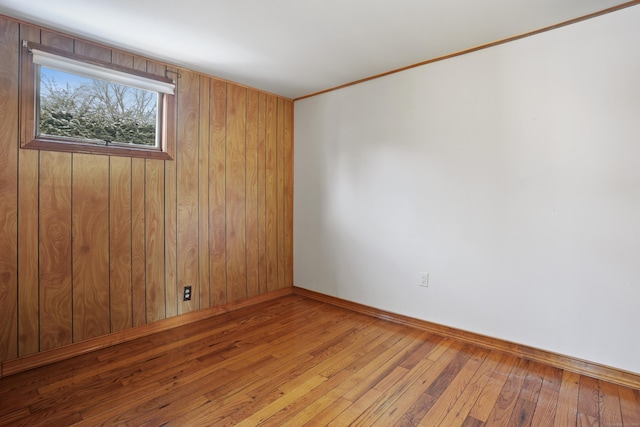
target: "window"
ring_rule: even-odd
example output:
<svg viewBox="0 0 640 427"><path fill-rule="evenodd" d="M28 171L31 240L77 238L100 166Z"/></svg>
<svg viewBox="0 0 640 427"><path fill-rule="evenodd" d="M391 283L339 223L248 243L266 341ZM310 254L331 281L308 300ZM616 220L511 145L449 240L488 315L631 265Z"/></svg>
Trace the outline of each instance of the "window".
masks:
<svg viewBox="0 0 640 427"><path fill-rule="evenodd" d="M21 94L23 107L21 111L22 123L21 147L27 148L162 159L172 159L174 151L175 107L174 84L170 79L86 58L33 43L24 42L21 56L22 60Z"/></svg>

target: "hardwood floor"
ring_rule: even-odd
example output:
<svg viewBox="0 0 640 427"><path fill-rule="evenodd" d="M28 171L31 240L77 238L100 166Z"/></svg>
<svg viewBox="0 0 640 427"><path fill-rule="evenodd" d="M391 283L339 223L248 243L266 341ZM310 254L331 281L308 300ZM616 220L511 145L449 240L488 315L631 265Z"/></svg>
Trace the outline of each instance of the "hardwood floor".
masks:
<svg viewBox="0 0 640 427"><path fill-rule="evenodd" d="M179 426L257 426L349 426L485 426L640 426L640 391L612 384L374 318L300 296L292 295L18 374L0 379L0 425L92 426L97 425L146 426L174 425Z"/></svg>

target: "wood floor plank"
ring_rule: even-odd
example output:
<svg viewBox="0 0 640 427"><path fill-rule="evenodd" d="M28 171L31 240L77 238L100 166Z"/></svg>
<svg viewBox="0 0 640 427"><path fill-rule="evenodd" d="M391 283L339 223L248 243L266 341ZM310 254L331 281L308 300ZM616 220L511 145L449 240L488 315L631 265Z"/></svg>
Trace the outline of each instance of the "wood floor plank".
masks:
<svg viewBox="0 0 640 427"><path fill-rule="evenodd" d="M343 370L338 373L321 384L288 404L270 417L265 421L264 425L281 426L287 423L296 426L302 425L310 416L301 413L305 407L311 406L311 403L316 401L319 397L327 394L349 378L353 374L349 371Z"/></svg>
<svg viewBox="0 0 640 427"><path fill-rule="evenodd" d="M491 351L487 356L461 395L456 401L447 415L442 421L441 425L446 426L459 426L463 424L475 402L476 402L487 383L492 373L493 373L505 355L496 351Z"/></svg>
<svg viewBox="0 0 640 427"><path fill-rule="evenodd" d="M577 422L577 410L578 398L580 375L566 370L563 374L559 395L557 408L553 426L559 427L564 426L574 426Z"/></svg>
<svg viewBox="0 0 640 427"><path fill-rule="evenodd" d="M619 393L617 385L609 383L605 381L599 381L600 396L599 403L600 407L599 408L601 425L606 426L622 425L623 422L621 413Z"/></svg>
<svg viewBox="0 0 640 427"><path fill-rule="evenodd" d="M562 371L557 368L546 366L543 378L543 382L532 421L532 425L543 427L552 426L554 421L562 376Z"/></svg>
<svg viewBox="0 0 640 427"><path fill-rule="evenodd" d="M640 425L640 391L631 389L627 387L618 386L621 412L624 425L633 426Z"/></svg>
<svg viewBox="0 0 640 427"><path fill-rule="evenodd" d="M486 422L495 403L517 360L515 357L510 356L506 356L490 377L485 387L482 391L480 396L473 406L469 414L469 417L485 422Z"/></svg>
<svg viewBox="0 0 640 427"><path fill-rule="evenodd" d="M503 387L487 420L488 424L496 426L506 426L509 422L513 411L517 403L517 399L524 382L526 374L526 370L529 362L525 360L519 360L514 367Z"/></svg>
<svg viewBox="0 0 640 427"><path fill-rule="evenodd" d="M475 357L471 357L461 368L458 373L438 397L436 402L433 406L420 421L419 426L427 426L440 425L444 419L449 413L454 405L463 393L482 364L488 354L488 350L479 350Z"/></svg>
<svg viewBox="0 0 640 427"><path fill-rule="evenodd" d="M384 405L372 409L371 412L376 414L386 422L393 423L399 420L400 425L416 425L420 420L431 408L438 399L428 393L428 387L425 391L425 386L431 387L448 367L455 362L461 348L458 343L452 343L447 352L443 354L431 364L429 358L425 358L423 362L417 364L415 368L410 371L406 379L395 388L394 393L387 398Z"/></svg>
<svg viewBox="0 0 640 427"><path fill-rule="evenodd" d="M462 426L463 427L483 427L485 424L481 421L477 419L470 416L468 416Z"/></svg>
<svg viewBox="0 0 640 427"><path fill-rule="evenodd" d="M543 381L542 373L544 369L542 365L530 362L527 371L526 376L515 406L512 412L508 425L513 426L531 426L533 415Z"/></svg>
<svg viewBox="0 0 640 427"><path fill-rule="evenodd" d="M320 403L324 409L320 410L320 405L314 407L310 406L306 411L311 414L316 414L306 422L299 424L295 424L294 420L283 425L283 427L314 426L322 426L326 425L334 419L352 403L345 399L339 398L334 400L332 395L328 395L322 398Z"/></svg>
<svg viewBox="0 0 640 427"><path fill-rule="evenodd" d="M578 426L599 426L599 389L598 380L584 376L581 376L580 381L580 385L578 399L578 413L577 411Z"/></svg>
<svg viewBox="0 0 640 427"><path fill-rule="evenodd" d="M397 383L384 395L384 400L380 399L381 405L369 408L357 417L361 419L371 414L386 418L391 423L396 418L404 417L405 421L399 424L405 423L407 419L419 421L435 401L435 399L427 395L426 390L435 381L462 349L464 345L451 341L442 344L445 349L435 361L427 357L423 359L410 370L406 378L401 383Z"/></svg>
<svg viewBox="0 0 640 427"><path fill-rule="evenodd" d="M164 426L206 425L225 426L417 426L469 427L502 425L519 426L640 426L640 392L483 348L357 313L298 295L289 295L66 360L0 379L0 426L84 426L107 425Z"/></svg>

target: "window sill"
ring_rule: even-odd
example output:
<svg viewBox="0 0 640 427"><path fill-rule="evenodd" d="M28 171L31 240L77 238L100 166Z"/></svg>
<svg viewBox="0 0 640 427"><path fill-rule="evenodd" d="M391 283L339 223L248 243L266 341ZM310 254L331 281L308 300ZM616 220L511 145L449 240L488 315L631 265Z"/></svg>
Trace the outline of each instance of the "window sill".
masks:
<svg viewBox="0 0 640 427"><path fill-rule="evenodd" d="M102 145L61 141L57 139L47 139L37 138L21 145L21 148L29 149L64 152L114 156L152 159L159 160L173 160L172 153L160 150L139 148L119 145L115 146Z"/></svg>

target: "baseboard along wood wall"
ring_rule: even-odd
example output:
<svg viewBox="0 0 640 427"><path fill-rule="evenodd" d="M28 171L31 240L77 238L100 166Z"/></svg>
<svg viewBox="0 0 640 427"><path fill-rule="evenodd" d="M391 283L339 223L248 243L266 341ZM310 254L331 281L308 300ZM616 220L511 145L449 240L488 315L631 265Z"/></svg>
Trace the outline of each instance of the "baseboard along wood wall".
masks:
<svg viewBox="0 0 640 427"><path fill-rule="evenodd" d="M84 341L17 359L0 363L0 378L56 362L64 360L99 349L130 341L163 331L250 306L266 301L292 294L292 288L288 287L236 302L188 313L179 316L161 320L108 335Z"/></svg>
<svg viewBox="0 0 640 427"><path fill-rule="evenodd" d="M569 356L563 355L548 351L422 320L382 310L361 304L298 287L281 289L241 301L207 309L193 312L127 330L25 357L20 359L0 363L0 378L70 358L102 348L129 341L180 326L284 296L295 294L387 321L405 325L436 334L466 342L492 350L498 350L519 357L587 376L640 390L640 374L630 372Z"/></svg>

